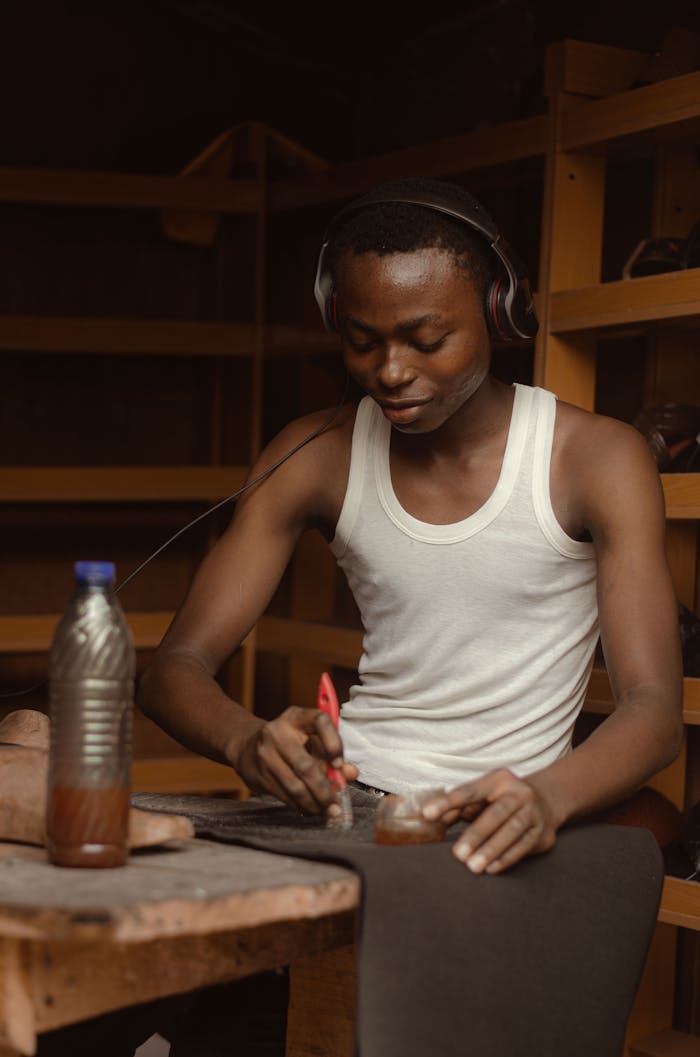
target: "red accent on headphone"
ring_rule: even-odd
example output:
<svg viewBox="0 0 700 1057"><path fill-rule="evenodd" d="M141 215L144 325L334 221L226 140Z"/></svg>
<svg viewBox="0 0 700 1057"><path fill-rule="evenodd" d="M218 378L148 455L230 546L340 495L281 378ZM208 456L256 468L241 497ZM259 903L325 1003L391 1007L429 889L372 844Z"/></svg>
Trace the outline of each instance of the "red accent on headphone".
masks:
<svg viewBox="0 0 700 1057"><path fill-rule="evenodd" d="M498 315L497 306L497 300L499 288L502 280L499 275L493 287L493 292L491 308L493 323L496 333L501 335L502 331Z"/></svg>

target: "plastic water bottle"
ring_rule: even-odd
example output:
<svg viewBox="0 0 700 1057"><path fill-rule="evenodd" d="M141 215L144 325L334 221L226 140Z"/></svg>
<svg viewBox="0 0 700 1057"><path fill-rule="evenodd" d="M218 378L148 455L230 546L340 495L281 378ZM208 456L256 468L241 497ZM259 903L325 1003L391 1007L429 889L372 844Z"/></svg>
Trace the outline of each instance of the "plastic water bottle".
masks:
<svg viewBox="0 0 700 1057"><path fill-rule="evenodd" d="M46 828L50 861L58 865L76 867L113 867L125 864L128 854L128 830L131 766L131 741L135 656L131 633L112 589L116 570L112 562L84 561L75 563L76 590L54 635L49 666L51 736Z"/></svg>

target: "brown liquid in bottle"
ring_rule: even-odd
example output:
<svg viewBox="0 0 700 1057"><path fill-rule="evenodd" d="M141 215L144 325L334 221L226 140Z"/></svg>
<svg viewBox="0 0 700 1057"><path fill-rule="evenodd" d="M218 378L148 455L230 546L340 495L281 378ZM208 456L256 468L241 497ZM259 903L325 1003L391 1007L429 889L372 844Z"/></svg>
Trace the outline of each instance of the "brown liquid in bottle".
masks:
<svg viewBox="0 0 700 1057"><path fill-rule="evenodd" d="M441 821L433 821L420 817L405 817L382 820L378 820L375 827L375 843L381 845L411 845L441 841L444 837L445 827Z"/></svg>
<svg viewBox="0 0 700 1057"><path fill-rule="evenodd" d="M107 788L70 788L58 786L50 789L47 816L47 842L51 862L59 866L108 868L125 865L128 856L129 786Z"/></svg>

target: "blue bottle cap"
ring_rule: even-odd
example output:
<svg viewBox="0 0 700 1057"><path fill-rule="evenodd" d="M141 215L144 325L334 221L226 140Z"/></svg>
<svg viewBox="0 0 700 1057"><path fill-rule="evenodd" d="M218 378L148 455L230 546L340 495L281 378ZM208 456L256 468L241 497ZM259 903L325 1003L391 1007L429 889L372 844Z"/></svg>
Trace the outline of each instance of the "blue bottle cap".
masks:
<svg viewBox="0 0 700 1057"><path fill-rule="evenodd" d="M78 585L103 586L111 586L115 578L115 563L107 561L77 561L74 565L74 572Z"/></svg>

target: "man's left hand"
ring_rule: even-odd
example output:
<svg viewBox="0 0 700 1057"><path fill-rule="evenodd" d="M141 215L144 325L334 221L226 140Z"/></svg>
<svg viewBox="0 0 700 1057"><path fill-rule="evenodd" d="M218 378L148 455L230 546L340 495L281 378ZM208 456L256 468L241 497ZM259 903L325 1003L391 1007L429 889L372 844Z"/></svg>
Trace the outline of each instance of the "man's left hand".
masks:
<svg viewBox="0 0 700 1057"><path fill-rule="evenodd" d="M474 821L452 846L453 855L475 873L500 873L527 856L549 851L556 841L556 826L553 810L533 783L517 777L508 769L498 769L475 781L458 787L429 801L423 808L424 817L431 819L441 819L449 824L462 817Z"/></svg>

